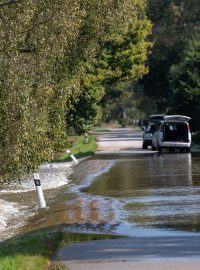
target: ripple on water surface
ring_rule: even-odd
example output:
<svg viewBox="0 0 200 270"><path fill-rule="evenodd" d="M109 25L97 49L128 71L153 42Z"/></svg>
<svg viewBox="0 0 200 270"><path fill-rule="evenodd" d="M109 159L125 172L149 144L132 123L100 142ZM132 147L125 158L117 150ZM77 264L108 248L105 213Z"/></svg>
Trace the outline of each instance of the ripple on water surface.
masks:
<svg viewBox="0 0 200 270"><path fill-rule="evenodd" d="M34 182L33 179L27 179L26 181L1 185L0 190L0 241L11 236L16 233L17 229L23 225L27 223L28 219L34 215L35 215L35 211L38 208ZM43 190L48 206L50 203L53 196L54 198L55 190L60 187L69 183L68 178L69 175L72 171L73 163L60 162L58 163L44 164L41 166L39 171Z"/></svg>
<svg viewBox="0 0 200 270"><path fill-rule="evenodd" d="M154 230L157 235L168 233L189 232L200 232L200 173L199 169L200 161L200 157L192 157L191 154L164 154L159 156L144 157L139 159L124 159L120 160L106 173L96 178L92 185L83 190L88 194L99 197L110 198L113 205L117 202L118 206L115 213L120 219L115 221L120 224L119 231L131 235L137 235L139 228L142 233L149 231L149 236Z"/></svg>
<svg viewBox="0 0 200 270"><path fill-rule="evenodd" d="M91 159L83 161L76 166L74 172L69 178L69 184L56 190L52 197L48 196L48 208L37 215L32 217L26 230L48 227L55 225L60 225L64 226L65 230L73 231L94 232L108 232L119 233L134 236L152 236L185 234L200 231L200 156L193 157L189 154L162 154L164 155L142 156L139 158L122 158L113 160L103 159Z"/></svg>

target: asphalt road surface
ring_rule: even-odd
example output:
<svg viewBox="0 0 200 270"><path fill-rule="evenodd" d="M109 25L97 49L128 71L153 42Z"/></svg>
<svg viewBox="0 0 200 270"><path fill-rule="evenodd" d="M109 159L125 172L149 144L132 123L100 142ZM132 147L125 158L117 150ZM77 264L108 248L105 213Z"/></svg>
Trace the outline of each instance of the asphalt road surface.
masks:
<svg viewBox="0 0 200 270"><path fill-rule="evenodd" d="M96 139L98 143L98 150L95 155L126 155L151 154L156 152L157 151L152 151L151 148L150 148L146 150L142 149L142 131L133 131L133 129L129 129L127 128L122 129L118 128L119 129L109 129L109 132L96 133Z"/></svg>
<svg viewBox="0 0 200 270"><path fill-rule="evenodd" d="M110 240L102 240L85 242L71 245L60 249L57 254L57 259L63 263L72 270L135 270L133 269L142 270L186 270L200 270L200 237L193 236L191 237L152 237L140 238L134 237Z"/></svg>

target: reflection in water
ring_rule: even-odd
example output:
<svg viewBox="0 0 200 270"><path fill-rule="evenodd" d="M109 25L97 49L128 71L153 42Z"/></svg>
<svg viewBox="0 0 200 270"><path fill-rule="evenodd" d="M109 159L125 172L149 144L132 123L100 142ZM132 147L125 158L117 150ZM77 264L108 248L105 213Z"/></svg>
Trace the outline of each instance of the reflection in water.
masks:
<svg viewBox="0 0 200 270"><path fill-rule="evenodd" d="M157 156L156 155L138 159L121 160L107 173L95 179L92 185L83 191L93 195L108 197L112 200L115 199L120 205L120 216L121 230L124 231L125 226L129 230L128 234L133 234L140 228L169 228L177 230L185 230L192 231L199 230L200 218L200 182L199 157L191 157L191 154L165 154ZM123 221L125 225L123 229Z"/></svg>
<svg viewBox="0 0 200 270"><path fill-rule="evenodd" d="M191 154L175 155L168 154L158 156L156 155L138 159L132 159L122 160L118 162L116 166L112 167L109 172L95 179L95 181L92 185L88 190L94 194L103 194L115 196L134 196L138 193L144 192L146 194L150 192L152 188L171 188L181 186L192 186L191 161Z"/></svg>

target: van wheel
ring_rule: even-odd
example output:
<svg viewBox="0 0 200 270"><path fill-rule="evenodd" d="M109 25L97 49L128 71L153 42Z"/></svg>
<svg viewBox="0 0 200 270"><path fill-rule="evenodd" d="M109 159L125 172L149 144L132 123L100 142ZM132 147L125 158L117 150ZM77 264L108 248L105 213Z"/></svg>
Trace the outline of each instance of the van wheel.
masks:
<svg viewBox="0 0 200 270"><path fill-rule="evenodd" d="M162 152L162 147L158 146L157 145L157 150L160 152Z"/></svg>
<svg viewBox="0 0 200 270"><path fill-rule="evenodd" d="M158 141L157 143L156 150L160 152L162 151L162 147L160 147Z"/></svg>
<svg viewBox="0 0 200 270"><path fill-rule="evenodd" d="M148 148L146 143L144 141L142 147L143 149L147 149Z"/></svg>
<svg viewBox="0 0 200 270"><path fill-rule="evenodd" d="M185 150L187 153L190 152L190 147L186 147L188 148L185 148Z"/></svg>

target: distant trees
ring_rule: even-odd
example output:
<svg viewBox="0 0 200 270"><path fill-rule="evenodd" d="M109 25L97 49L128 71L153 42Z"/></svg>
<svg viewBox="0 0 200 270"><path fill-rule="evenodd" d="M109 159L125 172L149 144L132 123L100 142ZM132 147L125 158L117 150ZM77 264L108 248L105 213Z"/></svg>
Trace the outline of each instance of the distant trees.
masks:
<svg viewBox="0 0 200 270"><path fill-rule="evenodd" d="M154 43L154 46L148 62L149 66L149 72L142 81L144 92L147 96L153 98L157 107L157 112L168 112L170 108L171 97L174 93L173 89L174 85L169 82L169 76L170 70L173 65L179 65L183 60L182 55L187 46L189 40L191 40L200 31L199 16L199 0L193 0L190 1L186 0L149 0L147 14L153 24L153 29L151 39Z"/></svg>
<svg viewBox="0 0 200 270"><path fill-rule="evenodd" d="M114 117L123 122L126 117L127 105L132 97L133 94L132 81L136 80L148 72L148 68L145 63L147 59L148 53L152 43L146 40L151 31L151 23L145 18L144 11L144 5L142 11L142 12L132 19L130 23L123 24L100 40L99 44L99 48L95 62L87 69L87 73L82 85L82 89L84 89L84 95L80 99L80 103L77 103L79 107L79 110L84 110L86 113L92 110L92 113L89 113L94 120L96 116L103 114L103 120L111 120L113 112L118 110ZM92 118L88 116L84 118L85 123ZM93 102L101 103L102 109ZM87 101L81 99L87 97ZM78 123L78 119L74 122Z"/></svg>
<svg viewBox="0 0 200 270"><path fill-rule="evenodd" d="M171 106L170 111L174 113L179 113L191 116L192 120L192 126L193 130L198 130L200 127L200 35L192 39L183 53L180 63L171 67L170 72L169 80L172 91L172 95L170 101Z"/></svg>
<svg viewBox="0 0 200 270"><path fill-rule="evenodd" d="M94 61L85 63L85 73L80 82L81 95L72 103L72 107L67 108L67 114L68 124L76 130L76 132L82 132L86 130L101 117L105 120L112 118L112 113L115 109L120 111L115 116L120 120L119 114L125 114L125 107L127 110L127 105L133 92L132 88L130 86L133 80L140 78L147 73L148 69L145 63L151 43L145 39L151 32L151 22L145 18L145 1L135 1L128 5L128 1L127 1L117 3L121 5L121 13L125 7L126 12L121 14L126 14L126 16L118 17L114 27L108 28L104 32L99 38L97 54Z"/></svg>

